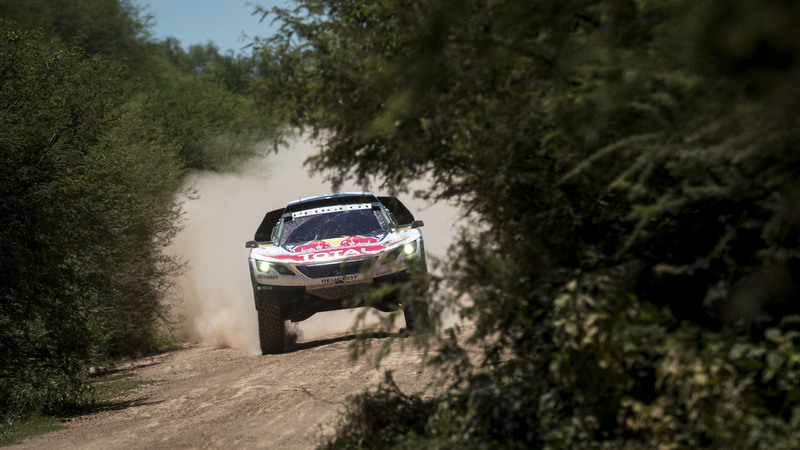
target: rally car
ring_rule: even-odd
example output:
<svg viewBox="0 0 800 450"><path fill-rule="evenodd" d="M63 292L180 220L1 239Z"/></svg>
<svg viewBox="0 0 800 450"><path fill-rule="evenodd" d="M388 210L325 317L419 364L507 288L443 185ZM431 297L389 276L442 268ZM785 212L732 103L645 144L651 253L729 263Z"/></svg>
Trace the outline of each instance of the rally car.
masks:
<svg viewBox="0 0 800 450"><path fill-rule="evenodd" d="M312 197L292 202L282 208L267 213L255 233L254 240L245 243L250 250L248 261L258 319L259 336L262 353L278 353L284 350L284 327L287 320L295 322L305 320L316 313L362 306L353 301L356 295L373 286L379 285L388 286L380 300L369 302L369 306L385 312L402 309L408 330L429 321L426 303L420 299L404 300L393 287L408 283L413 272L425 274L427 270L422 232L423 222L415 219L409 210L395 197L379 197L369 192L351 192Z"/></svg>

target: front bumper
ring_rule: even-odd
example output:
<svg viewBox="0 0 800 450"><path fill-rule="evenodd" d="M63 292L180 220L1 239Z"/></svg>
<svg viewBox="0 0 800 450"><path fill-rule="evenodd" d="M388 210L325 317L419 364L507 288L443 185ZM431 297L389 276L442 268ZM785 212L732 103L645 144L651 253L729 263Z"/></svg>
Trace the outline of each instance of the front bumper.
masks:
<svg viewBox="0 0 800 450"><path fill-rule="evenodd" d="M340 284L322 289L314 289L310 290L303 286L281 286L259 285L255 290L262 291L266 290L274 292L281 306L281 313L284 319L298 322L306 319L319 312L340 310L363 306L373 307L385 312L399 308L399 304L392 295L386 296L377 303L360 305L354 303L353 298L367 289L389 284L400 284L409 282L411 270L402 271L379 277L373 278L371 282L361 283Z"/></svg>
<svg viewBox="0 0 800 450"><path fill-rule="evenodd" d="M370 284L376 279L410 270L416 267L426 271L426 265L423 239L415 240L413 253L405 254L402 249L402 245L380 254L366 257L316 263L276 261L268 261L250 258L249 262L252 287L257 290L291 288L301 288L311 292L335 287L347 284ZM268 263L269 268L265 270L264 263Z"/></svg>
<svg viewBox="0 0 800 450"><path fill-rule="evenodd" d="M398 284L407 283L411 278L411 273L418 271L427 272L423 241L420 237L416 242L413 253L406 254L400 245L381 254L364 257L317 263L296 263L280 261L269 261L269 268L264 264L265 260L249 259L251 279L254 291L271 291L281 304L281 313L285 320L302 321L318 312L340 310L363 306L370 306L385 312L400 308L392 289L380 300L368 305L356 305L352 299L369 288L389 284Z"/></svg>

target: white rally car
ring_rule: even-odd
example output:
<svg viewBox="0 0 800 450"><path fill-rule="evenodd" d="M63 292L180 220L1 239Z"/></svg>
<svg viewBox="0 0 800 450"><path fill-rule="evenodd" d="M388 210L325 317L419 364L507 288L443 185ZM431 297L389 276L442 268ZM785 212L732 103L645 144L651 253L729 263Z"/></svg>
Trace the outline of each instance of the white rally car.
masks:
<svg viewBox="0 0 800 450"><path fill-rule="evenodd" d="M352 297L373 285L408 282L413 271L427 272L421 227L424 222L416 220L407 208L395 197L379 197L367 192L333 194L302 199L266 214L255 234L254 240L245 244L250 250L249 265L258 319L260 343L263 354L283 352L285 320L302 321L316 313L355 307ZM428 321L427 306L424 301L406 302L396 295L395 289L381 299L368 305L385 312L402 308L408 329Z"/></svg>

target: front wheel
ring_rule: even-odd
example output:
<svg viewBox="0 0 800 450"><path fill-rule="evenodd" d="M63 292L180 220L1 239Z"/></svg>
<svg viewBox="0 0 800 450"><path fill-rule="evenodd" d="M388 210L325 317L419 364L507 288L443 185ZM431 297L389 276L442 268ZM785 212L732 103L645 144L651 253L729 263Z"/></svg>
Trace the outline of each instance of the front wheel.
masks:
<svg viewBox="0 0 800 450"><path fill-rule="evenodd" d="M406 323L406 328L408 331L421 330L425 330L431 328L432 324L427 306L424 302L414 302L416 303L403 308L403 312Z"/></svg>
<svg viewBox="0 0 800 450"><path fill-rule="evenodd" d="M279 298L277 293L269 291L255 291L255 304L257 312L260 346L262 354L271 354L280 353L284 350L285 328L285 322L281 314Z"/></svg>

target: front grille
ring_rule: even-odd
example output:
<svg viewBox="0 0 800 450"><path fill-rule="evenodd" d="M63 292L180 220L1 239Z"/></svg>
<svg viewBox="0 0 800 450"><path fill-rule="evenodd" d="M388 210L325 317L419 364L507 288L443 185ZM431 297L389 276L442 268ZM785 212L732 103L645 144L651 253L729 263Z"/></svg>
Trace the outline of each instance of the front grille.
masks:
<svg viewBox="0 0 800 450"><path fill-rule="evenodd" d="M296 268L304 275L310 278L321 278L352 275L366 272L372 269L376 262L377 258L368 259L338 263L311 265L297 265Z"/></svg>

